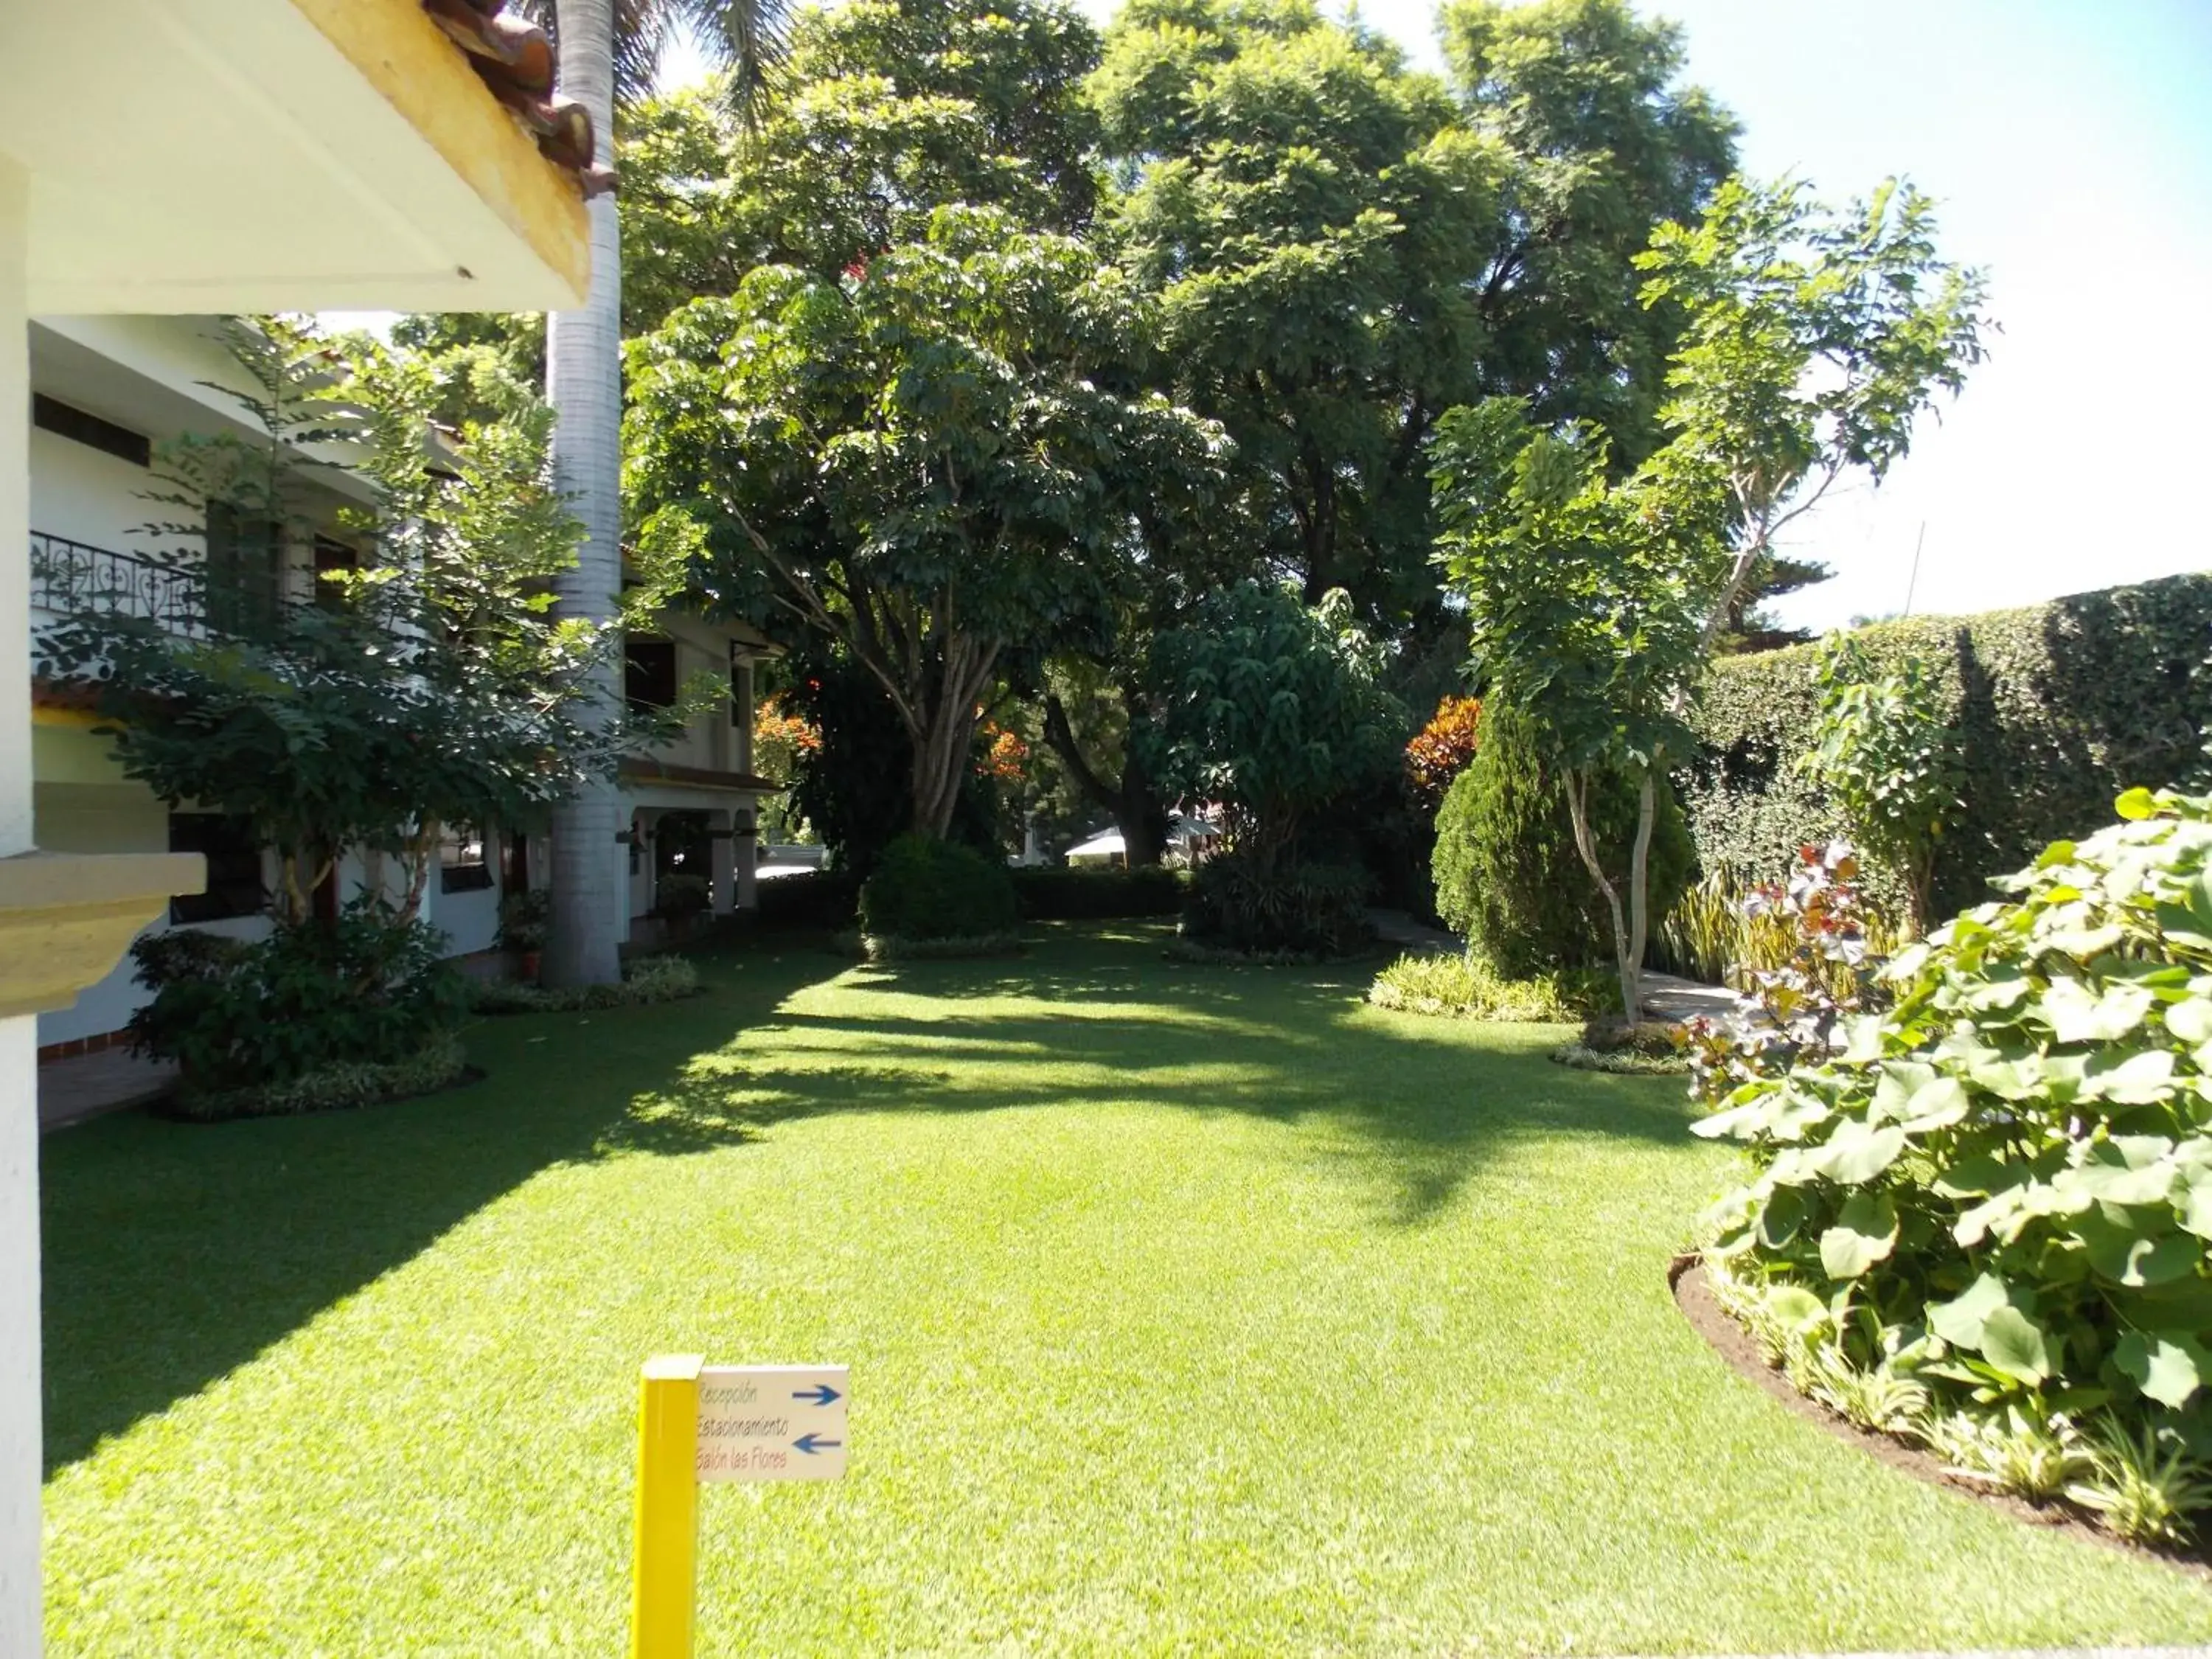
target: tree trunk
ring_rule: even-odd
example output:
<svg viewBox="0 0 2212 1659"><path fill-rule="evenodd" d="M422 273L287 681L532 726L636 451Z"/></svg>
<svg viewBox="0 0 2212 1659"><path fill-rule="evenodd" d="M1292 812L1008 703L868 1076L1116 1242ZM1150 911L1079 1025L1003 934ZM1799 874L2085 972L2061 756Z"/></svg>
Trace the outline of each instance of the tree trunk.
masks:
<svg viewBox="0 0 2212 1659"><path fill-rule="evenodd" d="M620 249L615 199L605 193L586 204L592 262L586 307L548 318L548 396L559 415L552 447L556 474L586 532L577 565L555 580L557 614L603 624L615 615L620 592ZM595 778L551 811L551 872L548 935L542 969L544 983L559 987L613 982L620 978L619 949L628 922L619 854L620 797L612 782ZM590 115L603 158L612 154L614 0L561 0L559 39L561 89L582 101ZM594 672L601 680L596 719L612 718L619 653L608 653Z"/></svg>
<svg viewBox="0 0 2212 1659"><path fill-rule="evenodd" d="M1605 872L1596 848L1588 811L1589 769L1570 770L1567 791L1571 824L1577 852L1607 903L1611 923L1624 1017L1632 1023L1640 1018L1641 965L1647 924L1646 883L1649 842L1656 816L1656 778L1652 769L1645 768L1639 798L1638 825L1631 861L1629 894L1625 914L1622 896Z"/></svg>
<svg viewBox="0 0 2212 1659"><path fill-rule="evenodd" d="M1171 826L1169 814L1137 757L1133 740L1125 742L1122 771L1118 783L1107 781L1089 763L1058 696L1047 694L1043 735L1087 798L1111 814L1123 839L1127 865L1133 868L1159 865ZM1138 701L1133 689L1124 686L1121 690L1133 734L1139 714Z"/></svg>
<svg viewBox="0 0 2212 1659"><path fill-rule="evenodd" d="M946 833L956 805L974 736L975 717L971 701L949 691L927 712L927 725L914 744L912 777L915 831L923 836L940 840Z"/></svg>

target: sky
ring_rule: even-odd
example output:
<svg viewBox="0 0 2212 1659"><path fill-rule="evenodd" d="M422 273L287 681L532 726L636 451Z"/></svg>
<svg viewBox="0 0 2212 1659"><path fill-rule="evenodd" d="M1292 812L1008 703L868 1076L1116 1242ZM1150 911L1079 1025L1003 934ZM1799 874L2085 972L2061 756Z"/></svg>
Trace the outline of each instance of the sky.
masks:
<svg viewBox="0 0 2212 1659"><path fill-rule="evenodd" d="M1972 612L2212 566L2204 505L2206 400L2212 389L2212 0L1668 0L1638 8L1684 27L1688 78L1710 90L1741 120L1741 166L1753 177L1801 176L1838 202L1901 173L1938 200L1944 254L1985 269L1997 332L1960 396L1921 423L1911 453L1881 484L1838 489L1796 526L1788 550L1830 563L1837 576L1778 603L1785 623L1822 629L1869 615ZM1361 0L1361 17L1402 42L1417 64L1441 69L1433 39L1434 0ZM691 79L698 66L684 58L663 65L666 80ZM1078 0L1102 24L1116 0Z"/></svg>

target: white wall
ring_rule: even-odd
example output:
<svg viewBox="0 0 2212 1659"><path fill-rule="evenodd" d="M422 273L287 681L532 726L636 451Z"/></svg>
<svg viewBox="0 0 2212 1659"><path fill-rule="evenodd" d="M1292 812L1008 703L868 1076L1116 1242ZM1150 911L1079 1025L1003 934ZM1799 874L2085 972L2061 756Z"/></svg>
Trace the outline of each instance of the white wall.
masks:
<svg viewBox="0 0 2212 1659"><path fill-rule="evenodd" d="M688 724L679 738L651 750L653 757L667 763L716 770L738 769L740 747L731 721L730 651L734 635L725 628L678 614L661 612L656 622L661 631L677 643L677 670L679 686L699 674L712 677L722 693L713 706Z"/></svg>
<svg viewBox="0 0 2212 1659"><path fill-rule="evenodd" d="M30 522L32 529L117 552L143 556L157 545L150 538L131 532L138 526L169 511L141 499L138 493L155 487L150 470L52 433L34 428L30 434Z"/></svg>

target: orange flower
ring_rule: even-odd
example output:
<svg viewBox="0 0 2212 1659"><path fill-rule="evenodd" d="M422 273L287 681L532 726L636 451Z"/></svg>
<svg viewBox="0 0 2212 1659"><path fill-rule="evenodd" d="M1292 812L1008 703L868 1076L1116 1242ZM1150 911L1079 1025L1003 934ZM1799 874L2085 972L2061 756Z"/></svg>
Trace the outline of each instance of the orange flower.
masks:
<svg viewBox="0 0 2212 1659"><path fill-rule="evenodd" d="M1471 763L1479 746L1480 702L1477 697L1443 697L1428 724L1406 745L1406 769L1409 780L1418 792L1431 801L1439 801L1459 774Z"/></svg>

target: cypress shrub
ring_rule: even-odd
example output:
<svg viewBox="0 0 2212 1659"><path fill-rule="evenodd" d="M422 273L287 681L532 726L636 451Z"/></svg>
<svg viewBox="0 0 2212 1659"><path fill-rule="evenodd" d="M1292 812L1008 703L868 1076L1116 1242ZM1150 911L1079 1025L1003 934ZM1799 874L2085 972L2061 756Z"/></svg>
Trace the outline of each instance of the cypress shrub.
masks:
<svg viewBox="0 0 2212 1659"><path fill-rule="evenodd" d="M1517 980L1557 969L1607 968L1613 963L1610 921L1603 900L1575 848L1563 774L1545 762L1526 718L1496 702L1485 709L1482 742L1473 762L1454 781L1438 813L1432 866L1438 914L1502 975ZM1692 879L1696 858L1680 805L1662 780L1649 856L1648 894L1651 933ZM1637 789L1624 778L1601 780L1590 803L1593 830L1607 857L1618 848L1623 868L1638 817Z"/></svg>
<svg viewBox="0 0 2212 1659"><path fill-rule="evenodd" d="M2111 801L2127 788L2186 781L2200 768L2212 699L2212 576L2191 574L1962 618L1918 617L1873 624L1856 635L1878 672L1916 659L1930 672L1958 750L1961 807L1936 848L1932 909L1940 916L1988 899L1990 878L2031 862L2047 842L2078 836L2106 819ZM1709 680L1696 721L1702 748L1679 780L1702 868L1739 886L1783 878L1800 846L1845 836L1848 830L1797 763L1813 745L1818 703L1814 646L1723 659ZM1895 902L1879 878L1868 884L1876 897Z"/></svg>

